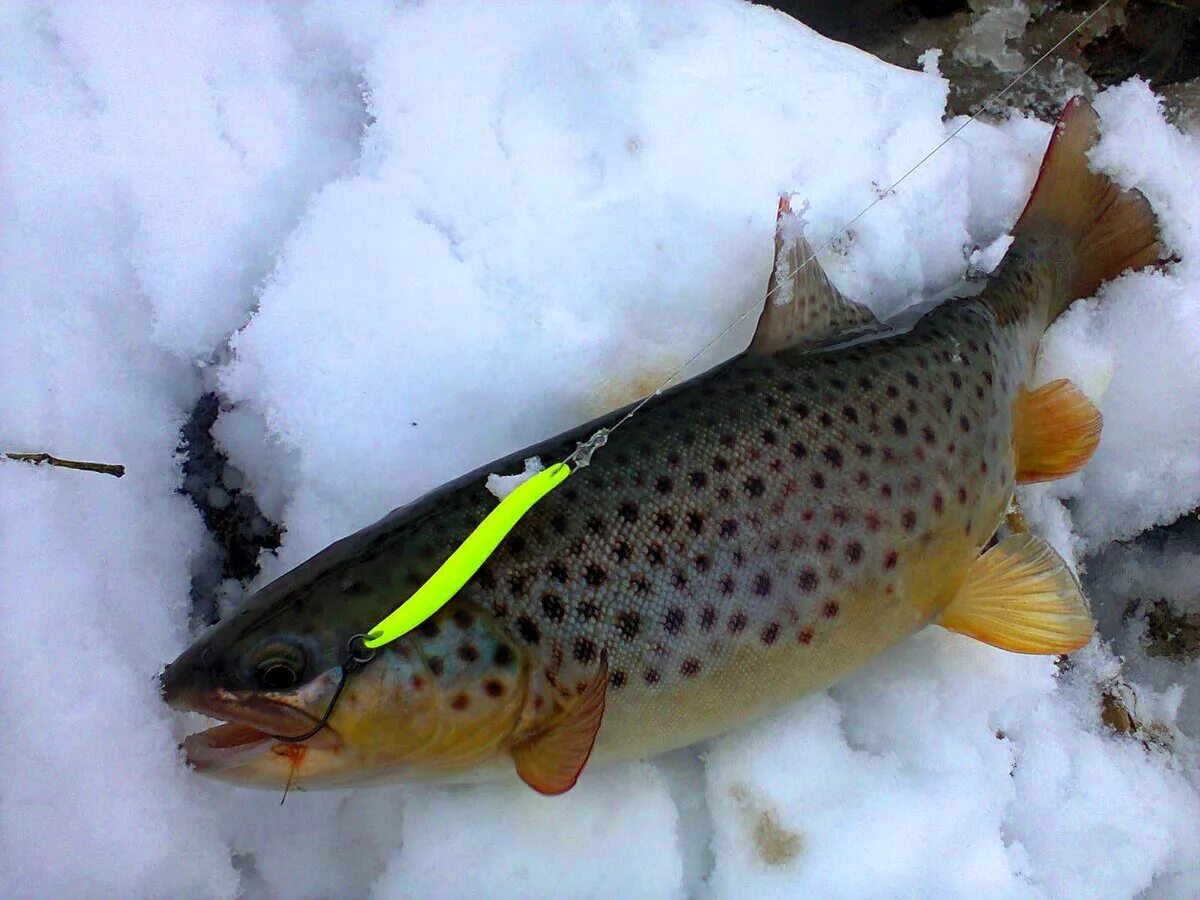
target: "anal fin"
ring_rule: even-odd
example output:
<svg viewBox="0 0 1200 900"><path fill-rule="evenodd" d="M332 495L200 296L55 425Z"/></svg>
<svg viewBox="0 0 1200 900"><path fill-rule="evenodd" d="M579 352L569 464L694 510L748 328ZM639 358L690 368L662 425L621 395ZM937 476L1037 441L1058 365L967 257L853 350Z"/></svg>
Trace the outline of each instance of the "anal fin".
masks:
<svg viewBox="0 0 1200 900"><path fill-rule="evenodd" d="M1020 653L1043 654L1069 653L1086 645L1094 632L1095 625L1077 580L1061 557L1043 540L1029 533L1008 536L976 560L955 597L943 612L939 622L942 626L1000 648Z"/></svg>
<svg viewBox="0 0 1200 900"><path fill-rule="evenodd" d="M783 350L816 345L879 326L879 322L867 307L848 299L833 286L821 268L810 245L803 235L801 221L792 211L787 198L780 198L775 241L775 261L768 284L767 296L749 352L767 356Z"/></svg>
<svg viewBox="0 0 1200 900"><path fill-rule="evenodd" d="M1060 379L1048 383L1032 391L1021 390L1014 416L1014 435L1016 454L1017 482L1023 484L1053 480L1072 474L1082 468L1093 454L1099 442L1102 425L1102 414L1070 380Z"/></svg>
<svg viewBox="0 0 1200 900"><path fill-rule="evenodd" d="M583 692L577 695L569 705L545 725L520 741L512 751L518 775L528 785L543 795L560 795L575 785L590 756L603 717L608 679L607 653L602 653L599 666Z"/></svg>

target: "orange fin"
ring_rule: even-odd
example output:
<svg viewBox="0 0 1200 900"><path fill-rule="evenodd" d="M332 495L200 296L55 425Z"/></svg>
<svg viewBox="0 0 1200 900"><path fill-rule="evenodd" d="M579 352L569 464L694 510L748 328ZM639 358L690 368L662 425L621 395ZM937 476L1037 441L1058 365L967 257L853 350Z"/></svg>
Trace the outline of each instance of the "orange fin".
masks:
<svg viewBox="0 0 1200 900"><path fill-rule="evenodd" d="M1043 540L1027 532L1008 536L976 560L955 597L943 612L939 622L944 627L1006 650L1034 654L1059 654L1071 652L1085 646L1091 638L1095 625L1077 580L1061 557Z"/></svg>
<svg viewBox="0 0 1200 900"><path fill-rule="evenodd" d="M546 725L521 741L512 751L518 775L528 785L543 795L560 795L574 786L588 761L600 727L604 711L608 678L607 653L603 652L598 669L584 691L574 698L574 702Z"/></svg>
<svg viewBox="0 0 1200 900"><path fill-rule="evenodd" d="M1014 417L1014 437L1016 452L1017 483L1023 484L1047 481L1067 476L1081 469L1091 457L1099 442L1102 425L1102 414L1070 380L1060 379L1046 384L1032 391L1021 389Z"/></svg>
<svg viewBox="0 0 1200 900"><path fill-rule="evenodd" d="M1137 269L1156 263L1162 254L1156 218L1146 198L1137 190L1122 190L1107 177L1089 170L1087 154L1099 137L1099 117L1089 103L1078 97L1069 102L1057 123L1030 199L1013 230L1015 238L1045 236L1066 241L1066 265L1061 268L1064 278L1051 301L1048 321L1052 321L1075 299L1092 296L1102 283L1129 269Z"/></svg>
<svg viewBox="0 0 1200 900"><path fill-rule="evenodd" d="M768 285L767 298L749 349L752 353L768 355L784 350L816 345L879 326L877 319L865 306L847 299L828 280L803 234L801 221L791 210L787 198L780 198L775 241L775 261Z"/></svg>

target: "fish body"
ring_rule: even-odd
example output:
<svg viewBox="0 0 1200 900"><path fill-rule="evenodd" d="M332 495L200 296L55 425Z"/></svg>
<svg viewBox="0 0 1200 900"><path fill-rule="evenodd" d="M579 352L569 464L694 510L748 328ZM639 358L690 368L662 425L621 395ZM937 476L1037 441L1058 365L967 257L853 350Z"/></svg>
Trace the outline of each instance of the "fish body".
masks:
<svg viewBox="0 0 1200 900"><path fill-rule="evenodd" d="M870 318L826 283L784 285L783 271L771 283L815 297L798 340L796 316L767 307L753 350L651 401L583 468L534 506L465 587L437 614L348 675L339 672L352 636L367 631L428 579L496 503L484 485L487 472L518 470L525 457L559 460L620 412L488 465L345 539L258 592L248 606L186 651L163 675L167 700L231 722L188 739L189 758L200 769L246 784L328 786L392 780L467 780L516 769L532 786L551 794L570 787L584 762L643 758L716 735L833 683L904 638L938 619L988 640L989 625L971 612L997 595L995 575L976 566L1045 439L1020 437L1037 343L1050 320L1098 279L1068 229L1042 227L1034 203L1006 259L982 295L946 302L903 333L814 348L814 311L824 314L832 333ZM344 688L300 765L287 738L318 723L340 681ZM1158 255L1151 230L1125 262L1142 265ZM1021 560L1039 559L1043 576L1053 565L1042 548L1022 546ZM1063 572L1053 572L1047 596L1070 592ZM1013 650L1057 648L1035 636Z"/></svg>

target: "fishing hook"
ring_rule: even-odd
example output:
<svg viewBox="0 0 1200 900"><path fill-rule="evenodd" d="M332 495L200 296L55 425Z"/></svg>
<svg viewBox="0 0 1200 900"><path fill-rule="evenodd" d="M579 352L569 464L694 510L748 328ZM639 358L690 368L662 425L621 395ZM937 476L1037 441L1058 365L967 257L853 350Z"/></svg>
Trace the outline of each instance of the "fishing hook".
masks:
<svg viewBox="0 0 1200 900"><path fill-rule="evenodd" d="M273 739L283 743L302 743L312 738L326 726L351 674L364 666L374 659L377 650L364 646L366 634L355 634L348 640L346 657L340 665L341 677L323 715L310 730L298 736L289 736L267 735Z"/></svg>

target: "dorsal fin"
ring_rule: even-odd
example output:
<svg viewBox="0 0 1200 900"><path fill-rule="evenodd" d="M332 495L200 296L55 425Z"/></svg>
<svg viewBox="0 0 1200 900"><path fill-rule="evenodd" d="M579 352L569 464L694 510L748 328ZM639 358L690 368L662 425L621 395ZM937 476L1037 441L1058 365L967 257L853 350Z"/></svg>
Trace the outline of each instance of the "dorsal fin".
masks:
<svg viewBox="0 0 1200 900"><path fill-rule="evenodd" d="M813 256L813 250L803 234L801 220L792 212L787 198L780 198L775 241L775 259L767 290L767 298L749 349L752 353L768 355L784 350L817 345L835 338L878 326L879 322L867 307L845 298L831 283Z"/></svg>
<svg viewBox="0 0 1200 900"><path fill-rule="evenodd" d="M1017 533L1006 538L986 552L973 563L957 594L943 612L939 621L942 626L1000 648L1022 653L1043 654L1069 653L1087 644L1093 634L1095 626L1078 583L1062 558L1043 540L1029 533Z"/></svg>
<svg viewBox="0 0 1200 900"><path fill-rule="evenodd" d="M607 651L601 653L600 663L584 691L573 698L571 703L544 726L519 742L512 751L518 775L527 784L544 795L557 795L565 792L575 785L590 756L603 717L608 679Z"/></svg>
<svg viewBox="0 0 1200 900"><path fill-rule="evenodd" d="M1101 413L1073 383L1066 379L1058 379L1031 391L1022 388L1018 398L1014 418L1014 439L1016 451L1017 482L1022 484L1046 481L1068 476L1085 466L1098 445L1103 421Z"/></svg>

